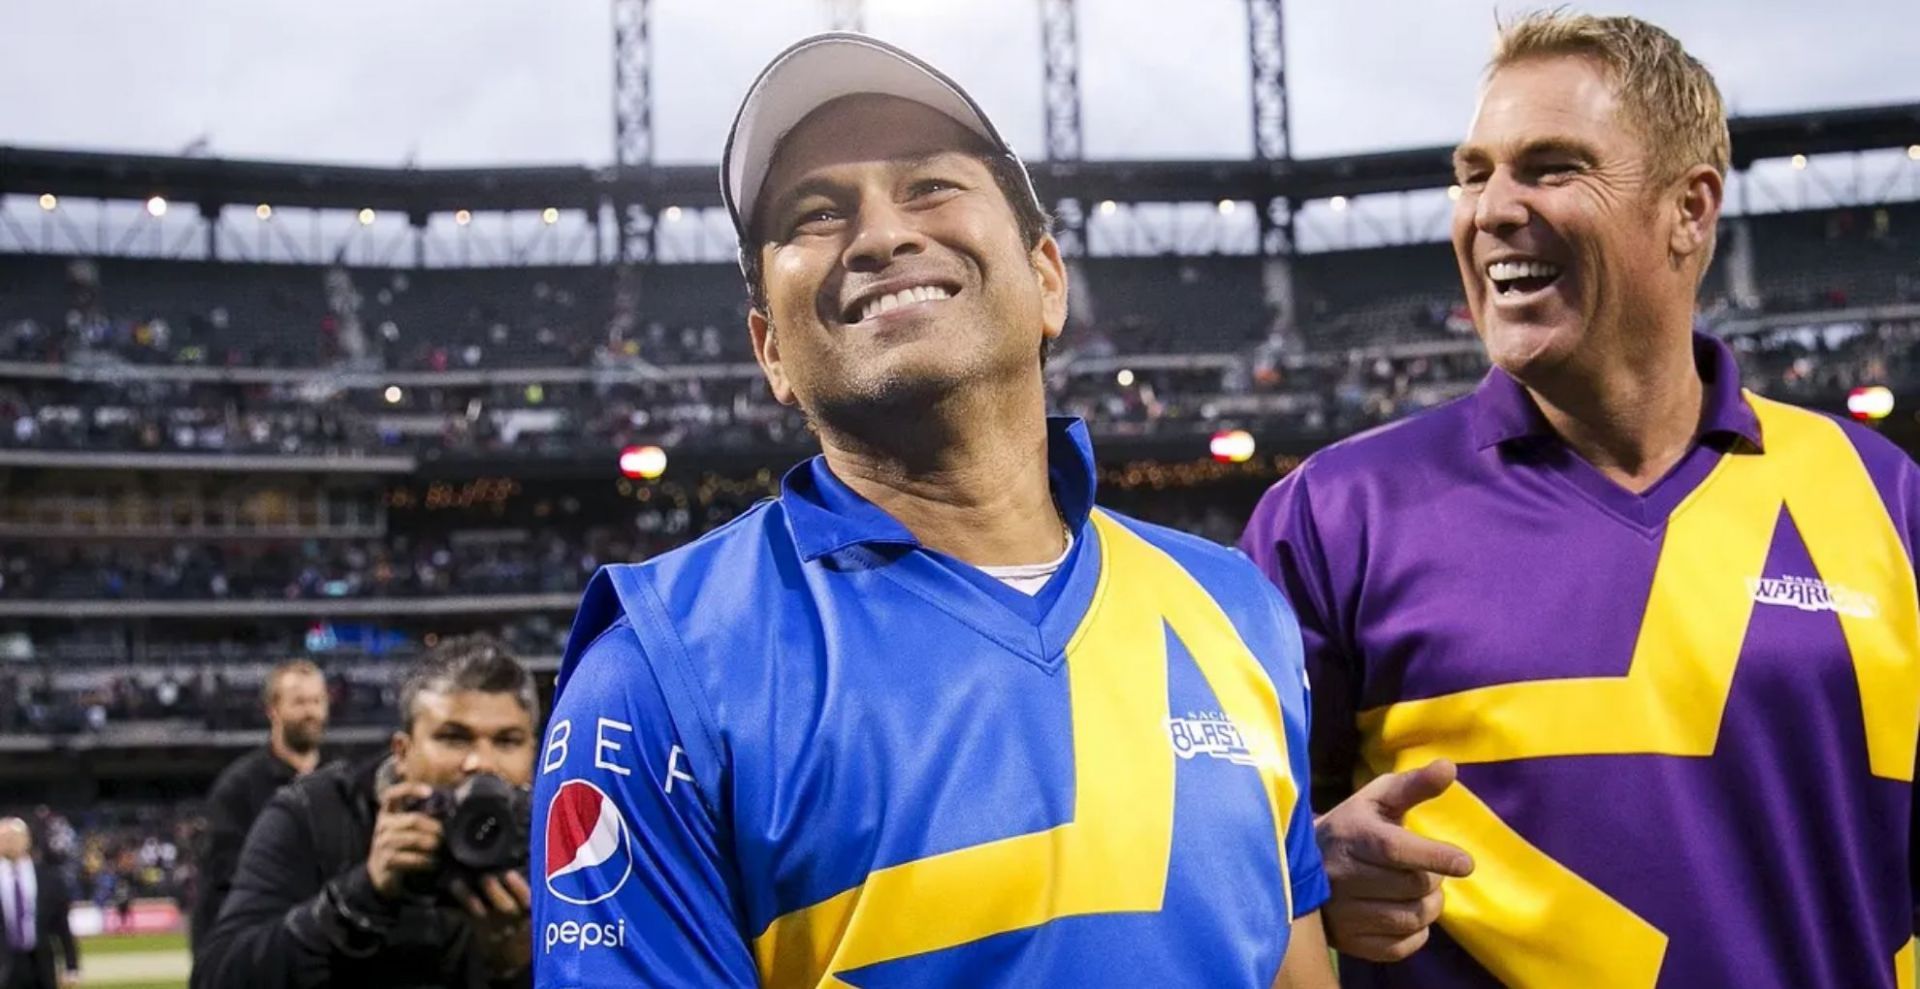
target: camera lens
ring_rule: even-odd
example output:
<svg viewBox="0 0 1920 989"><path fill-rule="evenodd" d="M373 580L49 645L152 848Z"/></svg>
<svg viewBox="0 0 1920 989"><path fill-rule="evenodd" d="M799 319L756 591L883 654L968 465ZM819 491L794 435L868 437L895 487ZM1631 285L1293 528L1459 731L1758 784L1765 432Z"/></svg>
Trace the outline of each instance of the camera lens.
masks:
<svg viewBox="0 0 1920 989"><path fill-rule="evenodd" d="M525 826L521 819L525 805L516 788L496 776L483 775L470 778L456 791L453 811L448 821L446 847L450 859L467 869L484 872L500 871L522 865L525 858Z"/></svg>

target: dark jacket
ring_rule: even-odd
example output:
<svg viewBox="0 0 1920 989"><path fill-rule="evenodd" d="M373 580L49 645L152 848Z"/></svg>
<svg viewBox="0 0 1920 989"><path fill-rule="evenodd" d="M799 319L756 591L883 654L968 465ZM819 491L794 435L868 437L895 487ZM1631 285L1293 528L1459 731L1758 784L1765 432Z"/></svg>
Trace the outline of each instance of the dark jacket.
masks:
<svg viewBox="0 0 1920 989"><path fill-rule="evenodd" d="M190 942L196 952L212 928L226 896L249 828L275 793L298 776L295 768L278 757L268 746L242 756L222 771L207 797L207 827L199 867L198 894L192 906L189 932Z"/></svg>
<svg viewBox="0 0 1920 989"><path fill-rule="evenodd" d="M496 982L488 979L472 946L473 932L464 913L423 898L387 900L375 892L365 867L377 806L376 776L381 762L337 763L307 775L279 791L268 803L248 835L223 909L195 958L192 989L312 989L331 985L348 989L411 989L430 986L469 989L530 985L530 974Z"/></svg>
<svg viewBox="0 0 1920 989"><path fill-rule="evenodd" d="M0 985L9 984L13 966L24 962L37 973L36 981L27 983L53 989L58 985L57 976L60 968L75 972L79 966L78 949L69 927L70 896L63 877L55 870L35 861L35 946L23 956L14 954L0 938Z"/></svg>

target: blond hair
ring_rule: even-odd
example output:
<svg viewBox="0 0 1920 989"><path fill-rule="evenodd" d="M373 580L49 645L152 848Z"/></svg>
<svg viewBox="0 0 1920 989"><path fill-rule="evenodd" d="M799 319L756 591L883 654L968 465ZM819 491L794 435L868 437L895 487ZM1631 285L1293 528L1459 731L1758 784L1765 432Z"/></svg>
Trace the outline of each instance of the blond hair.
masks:
<svg viewBox="0 0 1920 989"><path fill-rule="evenodd" d="M324 680L324 674L316 664L306 659L295 658L282 661L274 666L268 674L262 686L262 702L265 707L272 708L276 702L281 682L288 676L299 675L308 675Z"/></svg>
<svg viewBox="0 0 1920 989"><path fill-rule="evenodd" d="M1655 182L1671 181L1698 164L1710 165L1724 178L1730 169L1730 141L1723 99L1710 71L1665 30L1639 19L1625 16L1602 17L1568 12L1564 8L1530 12L1499 25L1495 49L1486 73L1532 58L1571 55L1594 59L1612 79L1625 120L1638 130L1647 146Z"/></svg>

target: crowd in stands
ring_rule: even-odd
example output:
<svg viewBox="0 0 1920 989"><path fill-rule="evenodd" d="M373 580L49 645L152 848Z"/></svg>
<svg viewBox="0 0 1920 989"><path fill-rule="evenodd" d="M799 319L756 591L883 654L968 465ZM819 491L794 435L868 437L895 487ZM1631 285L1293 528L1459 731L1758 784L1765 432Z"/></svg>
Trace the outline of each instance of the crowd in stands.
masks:
<svg viewBox="0 0 1920 989"><path fill-rule="evenodd" d="M664 533L599 527L577 532L510 533L509 539L394 536L386 539L310 540L287 544L270 541L133 543L89 541L0 544L0 600L320 600L345 598L547 593L579 591L601 562L644 558L663 549L672 537ZM658 517L661 509L639 513Z"/></svg>
<svg viewBox="0 0 1920 989"><path fill-rule="evenodd" d="M199 668L152 671L104 671L66 676L44 667L29 672L0 668L0 733L55 737L108 732L131 726L158 726L167 730L239 731L265 728L257 680L215 664ZM377 663L341 664L329 681L335 725L386 725L392 722L395 700L392 657Z"/></svg>

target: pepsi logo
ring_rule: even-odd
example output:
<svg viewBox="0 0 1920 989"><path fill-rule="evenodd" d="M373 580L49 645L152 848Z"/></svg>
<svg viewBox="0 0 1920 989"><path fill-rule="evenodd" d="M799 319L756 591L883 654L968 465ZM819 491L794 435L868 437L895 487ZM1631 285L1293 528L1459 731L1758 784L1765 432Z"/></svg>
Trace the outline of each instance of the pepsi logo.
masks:
<svg viewBox="0 0 1920 989"><path fill-rule="evenodd" d="M630 876L633 865L630 831L613 800L592 783L576 779L563 782L547 807L544 872L547 889L558 899L576 905L592 905L614 896Z"/></svg>

